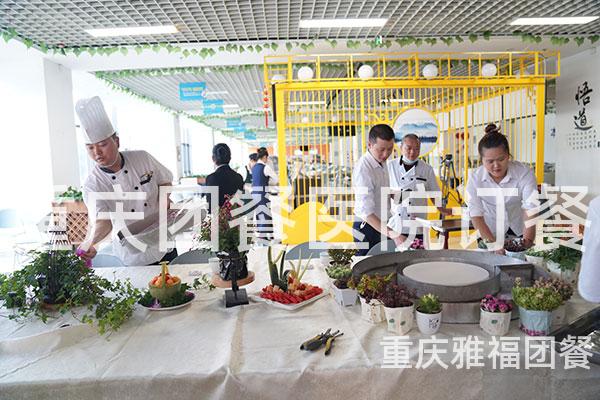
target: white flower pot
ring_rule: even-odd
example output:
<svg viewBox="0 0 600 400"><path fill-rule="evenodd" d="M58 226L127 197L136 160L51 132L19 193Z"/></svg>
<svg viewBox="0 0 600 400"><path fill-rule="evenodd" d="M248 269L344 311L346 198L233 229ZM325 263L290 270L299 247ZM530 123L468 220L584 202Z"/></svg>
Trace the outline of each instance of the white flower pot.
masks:
<svg viewBox="0 0 600 400"><path fill-rule="evenodd" d="M552 311L552 320L551 325L556 326L561 326L567 323L566 310L566 304L563 304L556 309Z"/></svg>
<svg viewBox="0 0 600 400"><path fill-rule="evenodd" d="M543 257L535 256L531 256L526 254L525 256L526 260L535 266L542 268L546 267L545 266L545 261Z"/></svg>
<svg viewBox="0 0 600 400"><path fill-rule="evenodd" d="M507 334L510 328L511 312L502 313L500 312L491 312L481 309L480 318L480 326L483 331L493 336L503 336Z"/></svg>
<svg viewBox="0 0 600 400"><path fill-rule="evenodd" d="M579 262L574 270L561 270L560 266L561 265L553 261L548 260L546 263L547 270L551 275L553 277L559 278L569 283L574 284L577 282L578 274L580 266Z"/></svg>
<svg viewBox="0 0 600 400"><path fill-rule="evenodd" d="M341 306L351 306L355 305L358 295L357 290L349 288L341 289L337 288L332 282L331 286L335 301Z"/></svg>
<svg viewBox="0 0 600 400"><path fill-rule="evenodd" d="M549 334L552 320L552 312L550 311L529 310L519 306L520 324L520 329L529 336L546 336Z"/></svg>
<svg viewBox="0 0 600 400"><path fill-rule="evenodd" d="M442 316L442 312L434 314L428 314L420 312L416 309L416 320L419 331L424 334L429 335L435 334L439 329L441 325Z"/></svg>
<svg viewBox="0 0 600 400"><path fill-rule="evenodd" d="M387 321L387 327L388 331L403 335L407 333L411 330L413 326L414 314L414 305L404 307L398 307L394 308L384 307L384 310Z"/></svg>
<svg viewBox="0 0 600 400"><path fill-rule="evenodd" d="M320 255L320 262L323 268L327 268L328 267L330 262L330 258L327 252L321 252Z"/></svg>
<svg viewBox="0 0 600 400"><path fill-rule="evenodd" d="M359 297L361 304L361 317L365 320L373 324L377 324L385 320L384 308L381 302L377 300L372 300L368 303L366 303L365 298Z"/></svg>

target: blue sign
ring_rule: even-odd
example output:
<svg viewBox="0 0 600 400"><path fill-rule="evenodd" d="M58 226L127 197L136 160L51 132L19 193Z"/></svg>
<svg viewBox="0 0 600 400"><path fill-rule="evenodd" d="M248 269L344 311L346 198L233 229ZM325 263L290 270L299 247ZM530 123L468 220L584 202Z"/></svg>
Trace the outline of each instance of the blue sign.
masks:
<svg viewBox="0 0 600 400"><path fill-rule="evenodd" d="M179 83L179 95L181 101L194 101L192 100L200 101L204 100L204 92L206 89L206 82L188 82L184 83Z"/></svg>
<svg viewBox="0 0 600 400"><path fill-rule="evenodd" d="M244 133L244 139L247 140L256 140L257 138L256 134L255 132L251 132L247 131L245 132Z"/></svg>
<svg viewBox="0 0 600 400"><path fill-rule="evenodd" d="M246 128L245 124L242 124L233 128L234 132L238 133L242 133L246 132Z"/></svg>
<svg viewBox="0 0 600 400"><path fill-rule="evenodd" d="M241 118L229 118L231 119L227 119L226 124L227 122L227 128L235 128L239 126L242 126L243 124L241 120Z"/></svg>
<svg viewBox="0 0 600 400"><path fill-rule="evenodd" d="M208 100L210 99L205 99L203 103L203 113L206 115L219 114L223 114L224 112L223 108L224 100L220 99Z"/></svg>

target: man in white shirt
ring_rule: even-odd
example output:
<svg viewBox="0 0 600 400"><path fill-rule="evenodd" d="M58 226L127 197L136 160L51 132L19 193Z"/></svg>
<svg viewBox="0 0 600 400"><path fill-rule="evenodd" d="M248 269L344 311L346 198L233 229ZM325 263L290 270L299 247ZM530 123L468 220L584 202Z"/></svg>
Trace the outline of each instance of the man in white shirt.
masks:
<svg viewBox="0 0 600 400"><path fill-rule="evenodd" d="M589 205L587 219L590 225L585 229L583 241L583 245L584 249L581 264L581 268L578 280L578 289L581 296L588 301L596 303L600 303L600 196L591 201Z"/></svg>
<svg viewBox="0 0 600 400"><path fill-rule="evenodd" d="M354 214L358 217L353 225L353 229L362 234L364 238L357 237L355 232L355 242L369 245L364 249L359 249L357 255L366 255L371 248L380 243L383 237L389 237L399 246L407 239L387 226L387 222L382 220L382 216L388 217L389 198L382 198L382 188L389 188L389 175L386 161L393 152L394 142L394 133L392 128L384 124L380 124L372 127L369 133L367 152L358 160L353 171L352 184L355 196Z"/></svg>
<svg viewBox="0 0 600 400"><path fill-rule="evenodd" d="M423 195L415 196L417 191L440 192L440 188L432 167L423 160L419 160L420 150L420 140L416 134L407 134L403 137L400 149L402 154L399 158L388 160L387 164L390 180L390 185L394 199L392 207L392 215L388 223L390 227L406 236L410 233L418 237L422 237L422 227L417 224L416 218L427 219L427 212L422 212L427 206L428 198ZM439 211L444 214L451 214L451 211L438 206ZM410 212L412 207L417 212Z"/></svg>
<svg viewBox="0 0 600 400"><path fill-rule="evenodd" d="M143 213L144 218L159 214L159 187L170 185L173 177L171 172L145 151L127 151L119 152L119 139L106 113L99 97L77 101L76 111L80 119L88 154L96 164L83 185L83 195L88 211L90 230L88 237L79 249L84 259L93 259L97 252L95 246L112 233L113 251L125 265L147 265L163 261L170 261L177 256L176 248L169 251L160 250L158 242L144 243L147 247L142 251L129 240L124 217L119 217L118 207L122 205L122 213ZM107 199L106 194L113 192L123 192L123 200ZM99 217L100 212L105 215L110 213L110 219Z"/></svg>

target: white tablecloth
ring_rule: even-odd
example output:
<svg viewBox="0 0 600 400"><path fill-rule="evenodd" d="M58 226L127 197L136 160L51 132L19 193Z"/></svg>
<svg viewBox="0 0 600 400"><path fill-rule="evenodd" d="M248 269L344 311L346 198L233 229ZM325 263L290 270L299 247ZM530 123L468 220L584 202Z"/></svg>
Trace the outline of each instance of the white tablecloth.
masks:
<svg viewBox="0 0 600 400"><path fill-rule="evenodd" d="M107 338L98 335L94 328L79 324L68 315L47 323L32 321L22 324L0 317L0 399L234 399L313 399L336 398L379 399L404 398L427 399L522 399L600 399L600 367L592 364L590 370L564 370L559 356L556 368L493 370L489 359L484 367L456 369L452 364L447 370L435 364L425 369L384 369L381 341L388 334L385 324L372 325L360 319L360 305L341 309L329 296L294 312L283 310L261 303L226 309L222 301L222 288L212 292L200 291L190 307L170 312L151 312L140 307L121 329ZM336 340L331 355L325 357L322 350L314 353L298 350L301 342L330 327L345 333ZM257 280L245 288L250 292L258 291L269 282L264 248L251 252L250 267L257 273ZM144 287L153 275L159 274L159 267L126 267L114 269L116 278L130 278L137 287ZM474 324L458 325L444 324L436 337L444 339L473 334L486 341L491 338ZM194 280L188 272L198 270L209 272L206 265L171 266L171 271L186 281ZM327 277L315 261L316 268L307 272L304 280L327 288ZM594 306L576 298L569 303L569 318L573 319ZM518 321L513 321L509 335L523 337L518 328ZM408 334L414 342L425 337L415 328ZM98 273L106 277L114 275L112 269L98 269ZM412 346L411 359L416 362L419 346ZM448 363L455 355L451 353L440 358ZM67 322L71 326L58 328Z"/></svg>

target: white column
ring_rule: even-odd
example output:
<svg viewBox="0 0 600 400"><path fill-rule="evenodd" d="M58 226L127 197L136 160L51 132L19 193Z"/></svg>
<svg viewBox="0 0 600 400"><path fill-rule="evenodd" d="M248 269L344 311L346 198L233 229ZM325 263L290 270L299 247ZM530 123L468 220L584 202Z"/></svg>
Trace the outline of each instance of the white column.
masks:
<svg viewBox="0 0 600 400"><path fill-rule="evenodd" d="M54 186L63 185L70 185L79 188L80 182L77 141L75 125L71 70L57 63L44 59L43 64L49 134L52 181Z"/></svg>
<svg viewBox="0 0 600 400"><path fill-rule="evenodd" d="M181 153L181 127L179 115L174 115L173 119L174 125L174 138L176 150L176 157L177 173L175 179L177 182L183 175L183 161Z"/></svg>

